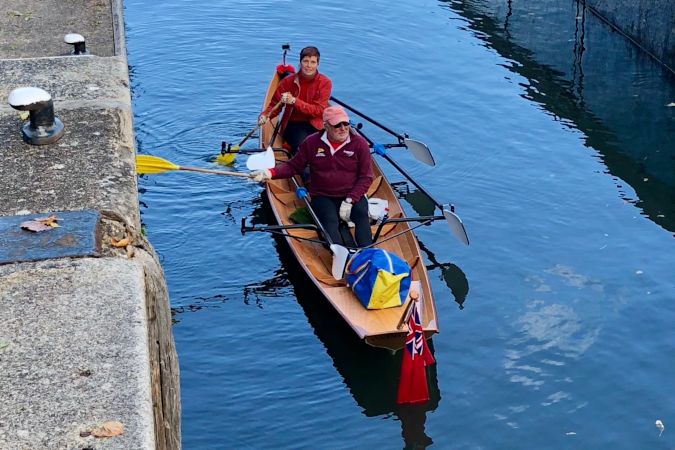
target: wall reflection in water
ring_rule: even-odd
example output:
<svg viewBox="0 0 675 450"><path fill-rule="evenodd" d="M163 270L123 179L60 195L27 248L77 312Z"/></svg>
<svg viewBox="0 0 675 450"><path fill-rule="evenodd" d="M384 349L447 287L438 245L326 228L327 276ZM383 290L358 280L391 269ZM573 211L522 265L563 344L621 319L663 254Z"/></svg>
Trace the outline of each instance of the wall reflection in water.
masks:
<svg viewBox="0 0 675 450"><path fill-rule="evenodd" d="M465 18L469 29L489 47L513 62L507 68L528 80L523 96L536 103L563 123L584 133L586 145L596 150L616 183L619 196L641 208L645 216L669 231L675 232L675 107L669 106L675 99L675 80L670 72L617 33L607 33L608 26L590 12L580 0L546 0L534 2L513 2L509 0L453 1L439 0L442 6Z"/></svg>

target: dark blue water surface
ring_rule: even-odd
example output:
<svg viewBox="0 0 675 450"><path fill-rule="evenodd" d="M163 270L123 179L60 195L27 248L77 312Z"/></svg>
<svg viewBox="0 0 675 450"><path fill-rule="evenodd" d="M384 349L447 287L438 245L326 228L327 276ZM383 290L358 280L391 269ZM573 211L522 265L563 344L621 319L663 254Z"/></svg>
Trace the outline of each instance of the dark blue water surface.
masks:
<svg viewBox="0 0 675 450"><path fill-rule="evenodd" d="M574 1L552 0L532 2L463 1L367 2L215 0L211 2L126 0L125 9L138 152L158 155L182 165L210 167L223 139L236 143L254 124L283 42L291 43L293 64L300 48L313 43L323 51L320 69L333 79L335 95L392 128L429 144L438 164L433 168L418 164L402 150L392 156L441 201L453 201L468 230L472 246L462 247L441 223L418 230L435 292L441 332L432 339L437 364L430 373L431 401L419 408L397 408L394 401L400 357L359 344L311 285L282 245L266 234L239 234L240 219L270 220L258 185L243 179L177 172L140 178L141 209L148 236L160 254L170 290L181 371L183 444L186 449L251 448L336 448L571 449L666 449L675 447L675 172L675 94L674 78ZM408 212L426 213L428 206L418 191L401 189ZM661 438L654 422L659 418L667 427ZM393 182L403 179L382 163ZM231 169L246 171L243 157ZM372 137L387 142L386 134L374 132Z"/></svg>

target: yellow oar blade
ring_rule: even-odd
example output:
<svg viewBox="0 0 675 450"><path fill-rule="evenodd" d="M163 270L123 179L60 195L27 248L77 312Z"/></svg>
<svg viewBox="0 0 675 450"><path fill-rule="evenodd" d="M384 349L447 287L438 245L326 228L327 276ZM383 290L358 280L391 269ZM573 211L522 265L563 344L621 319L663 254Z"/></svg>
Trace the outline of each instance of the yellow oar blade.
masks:
<svg viewBox="0 0 675 450"><path fill-rule="evenodd" d="M139 174L156 174L174 170L179 170L181 166L179 166L159 157L148 155L136 155L136 172Z"/></svg>
<svg viewBox="0 0 675 450"><path fill-rule="evenodd" d="M236 155L233 153L226 153L224 154L220 154L216 157L216 161L221 164L229 165L233 163Z"/></svg>

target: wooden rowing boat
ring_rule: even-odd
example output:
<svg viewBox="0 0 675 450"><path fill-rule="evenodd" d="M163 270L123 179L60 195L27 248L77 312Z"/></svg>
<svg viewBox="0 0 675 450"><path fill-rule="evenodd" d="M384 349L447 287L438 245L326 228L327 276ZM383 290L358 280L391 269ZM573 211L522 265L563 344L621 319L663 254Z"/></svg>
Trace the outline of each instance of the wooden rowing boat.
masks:
<svg viewBox="0 0 675 450"><path fill-rule="evenodd" d="M359 301L343 280L336 280L331 273L333 255L320 241L316 231L309 229L288 228L283 230L285 239L293 253L311 280L359 337L369 345L395 350L403 347L407 329L401 319L411 298L406 299L406 303L399 307L377 310L367 310ZM411 290L419 293L420 300L421 322L427 338L439 331L435 304L426 269L418 243L407 222L388 223L383 227L375 246L396 254L408 262L412 272L412 283ZM295 195L297 185L303 186L299 176L294 179L273 180L266 183L266 194L277 222L282 227L294 225L289 215L305 205L305 201ZM388 200L390 218L404 218L404 212L395 193L378 165L373 160L374 180L366 195ZM277 122L281 118L281 114L261 127L260 140L262 149L269 144ZM275 72L269 85L263 103L263 108L268 104L280 80L280 75ZM272 147L281 148L284 142L278 133ZM287 160L287 155L282 152L276 152L277 163ZM372 230L375 235L377 226L373 225Z"/></svg>

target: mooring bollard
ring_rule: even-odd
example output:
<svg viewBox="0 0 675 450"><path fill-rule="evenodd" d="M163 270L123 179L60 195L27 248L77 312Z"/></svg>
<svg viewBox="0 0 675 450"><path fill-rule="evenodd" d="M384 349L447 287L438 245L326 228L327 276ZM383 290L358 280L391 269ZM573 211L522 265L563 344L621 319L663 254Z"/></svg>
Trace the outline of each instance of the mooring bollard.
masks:
<svg viewBox="0 0 675 450"><path fill-rule="evenodd" d="M85 39L82 35L75 33L70 33L64 36L64 42L70 45L74 45L73 55L83 55L87 54Z"/></svg>
<svg viewBox="0 0 675 450"><path fill-rule="evenodd" d="M57 141L63 135L64 129L63 123L57 118L54 115L53 101L49 93L42 89L34 87L21 87L11 91L8 98L8 102L12 108L19 110L30 112L29 122L23 125L22 132L24 141L33 145L46 145Z"/></svg>

